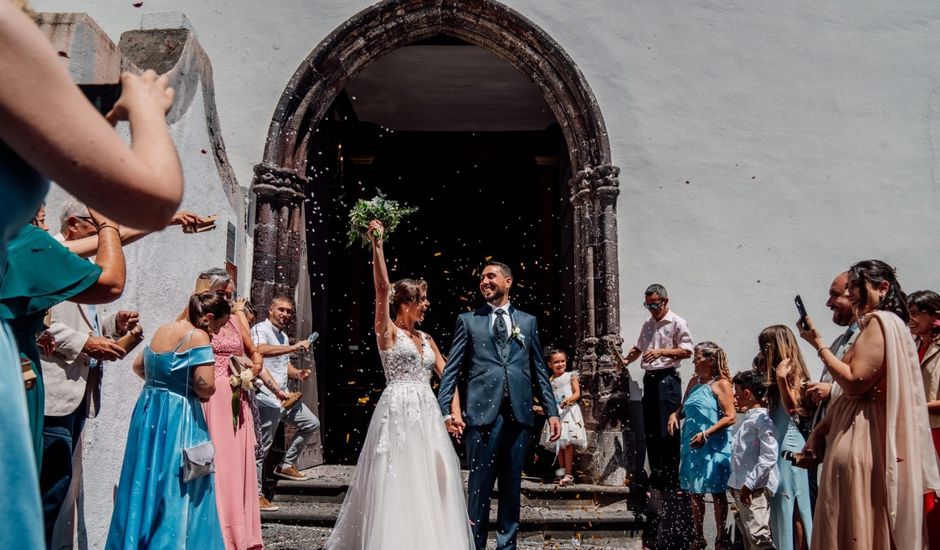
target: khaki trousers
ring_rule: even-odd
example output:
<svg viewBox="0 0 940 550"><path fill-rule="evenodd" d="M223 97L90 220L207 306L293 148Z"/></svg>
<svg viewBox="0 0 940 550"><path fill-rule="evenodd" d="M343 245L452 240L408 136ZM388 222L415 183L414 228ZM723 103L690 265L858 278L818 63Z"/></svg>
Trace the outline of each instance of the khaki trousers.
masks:
<svg viewBox="0 0 940 550"><path fill-rule="evenodd" d="M769 496L767 489L761 488L752 492L750 505L745 505L740 501L740 490L729 489L733 500L733 508L738 527L744 536L744 547L749 550L754 549L775 549L770 527Z"/></svg>

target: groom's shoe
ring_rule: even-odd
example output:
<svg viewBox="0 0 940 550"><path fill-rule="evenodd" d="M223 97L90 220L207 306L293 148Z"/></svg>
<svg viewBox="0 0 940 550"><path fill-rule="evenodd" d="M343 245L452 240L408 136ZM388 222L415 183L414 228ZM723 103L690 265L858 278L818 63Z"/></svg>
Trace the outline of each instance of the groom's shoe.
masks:
<svg viewBox="0 0 940 550"><path fill-rule="evenodd" d="M298 471L293 465L291 465L284 468L279 467L275 468L274 473L277 476L284 479L299 481L307 480L307 476Z"/></svg>
<svg viewBox="0 0 940 550"><path fill-rule="evenodd" d="M279 506L271 502L264 496L260 494L259 499L259 507L260 511L264 511L273 512L279 510Z"/></svg>

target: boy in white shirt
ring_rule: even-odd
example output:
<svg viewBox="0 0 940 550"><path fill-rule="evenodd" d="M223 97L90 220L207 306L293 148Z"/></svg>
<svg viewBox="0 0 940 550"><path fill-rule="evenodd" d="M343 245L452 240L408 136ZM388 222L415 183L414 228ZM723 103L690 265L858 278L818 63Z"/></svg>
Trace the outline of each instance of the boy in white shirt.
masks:
<svg viewBox="0 0 940 550"><path fill-rule="evenodd" d="M745 539L745 549L775 549L769 523L769 497L776 491L778 483L777 455L778 449L773 422L762 402L767 389L763 376L754 370L737 373L733 379L735 403L738 412L743 414L743 418L736 427L732 443L731 474L728 483L733 502L737 524Z"/></svg>

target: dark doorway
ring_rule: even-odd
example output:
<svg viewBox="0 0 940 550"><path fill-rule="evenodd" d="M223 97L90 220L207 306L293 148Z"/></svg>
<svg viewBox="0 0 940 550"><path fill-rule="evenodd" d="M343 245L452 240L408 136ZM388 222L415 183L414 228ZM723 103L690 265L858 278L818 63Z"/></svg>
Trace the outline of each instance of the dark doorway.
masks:
<svg viewBox="0 0 940 550"><path fill-rule="evenodd" d="M325 337L316 350L325 457L328 463L355 463L373 410L385 384L372 330L374 300L369 249L345 246L349 210L358 198L371 198L379 188L391 198L419 208L391 237L386 249L391 279L423 276L428 282L432 305L422 329L431 334L446 355L457 313L481 306L476 283L480 267L489 257L508 263L514 271L513 304L538 317L543 347L561 347L574 352L575 335L573 273L572 213L566 185L570 172L564 140L556 123L541 128L498 131L493 122L481 121L476 131L464 119L453 124L457 129L447 131L447 115L425 124L427 130L398 129L360 118L365 113L375 113L383 108L368 104L367 88L339 94L310 140L306 215L315 327ZM506 109L506 105L460 104L460 98L480 97L471 90L462 90L425 109L428 116L441 109ZM405 99L390 98L386 110ZM455 42L429 44L451 49ZM543 102L525 108L547 109ZM419 57L429 55L427 42Z"/></svg>

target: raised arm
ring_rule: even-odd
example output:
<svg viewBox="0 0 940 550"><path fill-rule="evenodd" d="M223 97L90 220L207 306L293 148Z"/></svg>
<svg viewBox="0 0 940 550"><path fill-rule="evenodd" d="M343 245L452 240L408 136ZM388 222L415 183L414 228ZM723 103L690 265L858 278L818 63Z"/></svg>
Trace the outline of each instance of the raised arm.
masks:
<svg viewBox="0 0 940 550"><path fill-rule="evenodd" d="M784 358L777 366L775 370L775 382L777 385L782 405L787 412L791 414L799 408L800 402L799 387L794 387L790 380L790 372L792 369L792 361L788 358Z"/></svg>
<svg viewBox="0 0 940 550"><path fill-rule="evenodd" d="M384 229L380 222L373 220L369 225L369 234L372 240L373 262L373 275L375 291L375 323L374 327L379 348L385 350L394 345L395 333L391 319L389 297L390 283L385 262L383 241Z"/></svg>
<svg viewBox="0 0 940 550"><path fill-rule="evenodd" d="M154 71L148 70L141 77L125 73L121 78L122 94L110 116L111 121L130 120L132 146L128 146L105 118L101 116L75 84L47 38L29 18L11 2L0 2L0 73L5 76L0 92L0 139L31 165L85 203L124 225L155 230L165 226L179 205L183 190L182 170L165 119L174 95L166 76L158 78Z"/></svg>
<svg viewBox="0 0 940 550"><path fill-rule="evenodd" d="M77 255L87 258L95 255L98 247L98 235L89 235L91 236L62 242L68 249ZM154 232L151 230L142 230L123 226L119 228L120 232L120 239L122 246L128 245ZM170 221L169 225L193 226L203 219L197 215L187 211L181 211L176 213Z"/></svg>
<svg viewBox="0 0 940 550"><path fill-rule="evenodd" d="M118 299L123 293L126 280L126 269L125 260L120 240L119 230L115 224L94 210L89 209L89 213L98 229L96 263L103 271L96 282L79 294L70 299L75 303L96 304L108 303Z"/></svg>
<svg viewBox="0 0 940 550"><path fill-rule="evenodd" d="M871 313L846 357L849 362L841 361L825 344L809 317L805 318L809 329L804 330L797 324L801 336L815 347L825 366L844 392L848 395L856 396L863 395L871 389L879 380L877 374L882 367L885 359L884 352L885 341L884 330L877 315Z"/></svg>

